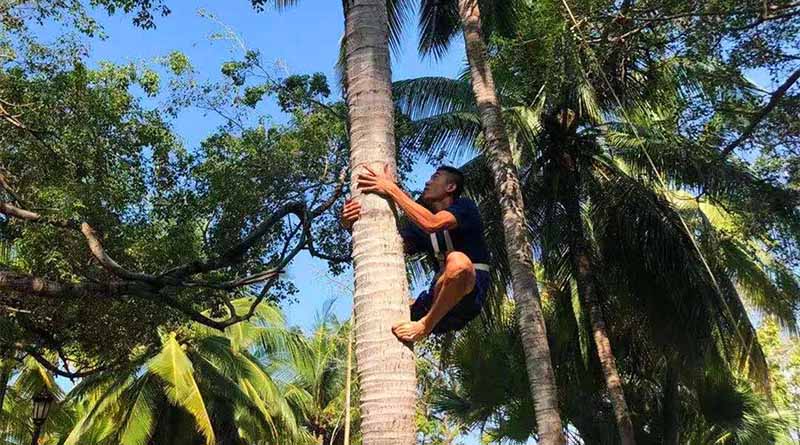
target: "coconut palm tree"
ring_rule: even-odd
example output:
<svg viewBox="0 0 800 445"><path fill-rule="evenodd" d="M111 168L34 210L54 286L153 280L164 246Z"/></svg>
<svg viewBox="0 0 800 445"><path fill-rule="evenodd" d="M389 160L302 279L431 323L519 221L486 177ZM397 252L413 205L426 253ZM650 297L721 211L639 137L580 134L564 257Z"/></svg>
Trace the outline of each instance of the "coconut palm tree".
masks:
<svg viewBox="0 0 800 445"><path fill-rule="evenodd" d="M360 407L362 415L361 431L364 445L387 443L412 445L416 438L414 422L416 395L416 381L413 351L397 340L391 332L391 326L399 320L408 320L408 290L402 246L393 210L386 200L374 195L354 195L362 207L362 216L353 228L353 252L355 283L354 308L357 370L361 389ZM392 172L396 171L394 124L394 106L392 100L389 52L389 15L385 0L347 0L345 4L345 45L346 99L348 110L352 176L352 190L356 190L356 177L368 166L374 169L387 167Z"/></svg>
<svg viewBox="0 0 800 445"><path fill-rule="evenodd" d="M347 394L346 382L347 376L347 352L351 324L339 322L326 308L322 313L311 333L298 344L287 363L286 373L291 376L288 380L293 387L307 395L298 411L303 413L302 425L315 437L318 444L333 445L346 444L344 437Z"/></svg>
<svg viewBox="0 0 800 445"><path fill-rule="evenodd" d="M564 241L548 248L540 243L549 237L534 231L542 251L554 253L554 267L571 267L582 305L586 310L609 395L614 404L614 413L622 441L629 444L634 440L632 426L603 308L608 292L597 285L602 256L594 247L594 222L581 217L582 206L592 208L603 195L592 191L608 190L608 185L631 184L626 181L598 181L593 178L593 169L615 159L602 138L622 132L638 143L637 149L626 152L636 159L637 173L632 177L660 190L663 186L646 161L648 156L640 141L644 135L636 133L634 122L626 122L636 108L651 111L661 108L674 111L681 106L682 91L674 85L660 85L658 81L693 80L670 67L678 64L668 60L643 69L644 62L629 58L624 60L631 68L606 72L592 48L586 48L568 27L558 25L564 18L549 13L550 4L542 4L519 15L522 25L517 26L517 35L495 51L503 62L495 65L495 73L500 72L499 90L504 94L505 114L512 148L521 169L528 206L543 196L550 196L550 203L529 212L530 224ZM419 145L436 144L449 151L477 140L483 146L488 142L477 139L480 108L477 101L470 101L467 82L441 79L424 79L396 85L401 107L415 115L420 133ZM715 182L714 175L693 171L682 174L689 165L682 165L677 156L671 156L670 173L680 175L681 185L706 189ZM439 7L440 19L426 22L447 30L454 24L453 8ZM734 189L766 189L740 170L736 173L744 180ZM742 346L754 338L748 323L742 323L744 332L730 332ZM710 276L706 259L699 256L690 233L686 240L706 277ZM707 159L701 164L712 168L721 178L729 178L733 166L709 163ZM728 311L721 297L716 299L722 318L742 317L743 311ZM711 279L709 300L724 293L716 279ZM722 179L713 194L729 192L730 181ZM696 145L677 140L682 151L696 150ZM784 193L775 189L766 202L776 202ZM677 217L675 229L688 233L685 223ZM603 128L609 118L617 123L610 132ZM712 154L708 147L697 147L701 157ZM422 40L434 46L450 38ZM650 150L675 153L661 145ZM604 151L612 155L600 160L597 155ZM645 104L656 98L663 102L657 105ZM616 50L600 46L597 52ZM752 356L759 363L757 347ZM774 206L775 214L787 214ZM609 236L609 247L615 240ZM691 81L682 86L691 88Z"/></svg>
<svg viewBox="0 0 800 445"><path fill-rule="evenodd" d="M533 270L533 258L526 226L525 209L516 166L513 158L484 38L481 10L478 0L422 0L420 21L422 33L420 47L421 52L439 54L443 53L455 34L462 30L470 71L470 82L484 137L483 151L492 173L502 212L502 223L514 296L527 358L527 373L529 377L540 441L544 444L564 444L556 386L547 339L546 328L541 310L537 286ZM491 2L501 11L509 13L514 2Z"/></svg>
<svg viewBox="0 0 800 445"><path fill-rule="evenodd" d="M769 405L768 399L752 390L751 385L728 374L710 372L701 379L683 381L674 392L674 397L665 397L670 387L663 369L649 366L628 372L630 409L637 415L636 433L638 442L653 444L669 443L670 433L677 432L675 443L746 443L775 443L769 441L788 432L787 413L776 413ZM500 312L494 312L491 321L471 325L454 342L448 350L447 363L448 384L439 389L434 405L436 410L484 432L487 441L523 443L535 432L535 424L526 413L532 405L524 376L524 358L510 302ZM581 342L575 328L576 315L571 308L558 302L562 299L578 301L573 291L563 292L541 278L543 304L559 363L558 374L560 384L569 384L563 394L565 420L571 425L567 432L569 443L618 444L617 433L608 402L602 392L604 383L597 365L584 361ZM672 432L665 419L677 413L680 419ZM486 379L495 379L496 385L485 385ZM621 338L614 337L616 343L626 346Z"/></svg>
<svg viewBox="0 0 800 445"><path fill-rule="evenodd" d="M398 341L391 332L391 326L398 321L410 319L407 305L408 291L401 240L396 228L395 214L386 200L374 195L360 195L356 189L356 178L366 167L396 171L396 152L394 130L394 109L391 90L390 42L396 44L399 28L409 4L409 0L343 0L345 31L343 42L343 81L348 112L352 190L362 209L362 216L353 229L353 253L355 284L354 306L355 318L355 350L362 393L361 402L363 440L366 445L387 442L410 445L415 442L414 414L416 397L416 382L413 351ZM279 8L296 4L296 0L257 3L272 3Z"/></svg>
<svg viewBox="0 0 800 445"><path fill-rule="evenodd" d="M312 437L300 428L289 399L297 396L291 387L283 386L272 377L277 365L269 360L269 354L277 354L293 344L293 336L283 328L283 320L277 308L261 305L253 322L240 323L229 328L223 333L195 325L164 334L161 349L153 351L139 351L133 355L129 366L92 375L79 383L69 394L67 399L75 412L75 421L64 435L63 444L113 444L205 443L211 445L294 443L313 443ZM249 303L244 299L234 302L242 309Z"/></svg>
<svg viewBox="0 0 800 445"><path fill-rule="evenodd" d="M752 391L764 382L758 371L759 345L748 340L738 347L731 344L738 334L724 324L750 325L743 305L734 302L743 299L762 312L778 314L790 330L796 325L793 310L800 294L795 277L764 248L734 229L741 222L722 207L680 191L670 191L660 203L674 205L674 211L656 211L648 218L645 212L620 205L622 199L633 207L654 200L656 194L642 186L637 194L620 193L616 204L608 203L608 208L618 208L633 215L603 215L604 211L585 212L584 218L600 226L606 218L618 220L619 227L637 237L646 233L650 240L634 253L628 237L602 230L595 232L600 245L626 245L623 256L599 245L605 257L616 257L604 264L601 285L615 296L603 305L610 323L610 333L621 359L621 375L625 378L638 441L645 443L704 443L712 437L722 443L748 443L756 437L765 442L787 430L786 418L770 409L763 394ZM531 403L516 377L522 352L508 354L508 349L520 349L503 311L494 313L490 324L473 326L453 347L450 355L457 381L443 397L441 408L475 424L493 421L489 432L497 437L524 441L535 429L518 410ZM543 298L561 388L570 388L562 394L566 421L576 427L585 443L616 443L614 425L604 419L611 417L597 362L588 359L590 344L577 286L542 268ZM735 315L718 306L710 311L718 294L706 277L704 264L693 257L675 212L680 212L701 241L700 245ZM497 389L480 385L480 377L502 382ZM666 256L680 250L689 253L680 258ZM639 266L640 262L656 264L655 271ZM647 219L646 232L633 221ZM708 298L693 309L686 308L687 304ZM750 354L747 366L740 367L740 359ZM543 267L552 267L553 262L543 261Z"/></svg>

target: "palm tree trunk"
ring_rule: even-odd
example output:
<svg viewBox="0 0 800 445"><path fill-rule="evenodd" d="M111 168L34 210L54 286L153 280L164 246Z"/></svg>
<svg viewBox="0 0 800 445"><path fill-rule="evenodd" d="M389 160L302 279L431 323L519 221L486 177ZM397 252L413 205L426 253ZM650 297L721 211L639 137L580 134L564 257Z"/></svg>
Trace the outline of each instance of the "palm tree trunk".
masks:
<svg viewBox="0 0 800 445"><path fill-rule="evenodd" d="M558 403L556 384L534 271L531 244L526 231L524 208L519 181L502 118L500 105L495 89L491 70L487 62L487 52L483 41L479 8L476 0L459 0L459 10L464 34L466 50L471 72L473 90L479 110L485 138L487 159L493 175L503 214L504 234L509 263L512 275L512 285L534 406L539 442L544 445L560 445L565 443Z"/></svg>
<svg viewBox="0 0 800 445"><path fill-rule="evenodd" d="M352 356L353 328L351 325L348 335L347 358L346 378L345 391L346 392L345 399L345 409L344 432L344 445L350 445L351 407L351 392Z"/></svg>
<svg viewBox="0 0 800 445"><path fill-rule="evenodd" d="M8 383L10 379L12 366L4 361L0 359L0 425L1 427L4 415L3 406L4 408L4 401L7 391Z"/></svg>
<svg viewBox="0 0 800 445"><path fill-rule="evenodd" d="M663 416L664 425L663 442L664 445L679 445L680 439L680 427L678 393L678 383L677 372L675 371L673 363L668 363L664 385Z"/></svg>
<svg viewBox="0 0 800 445"><path fill-rule="evenodd" d="M392 323L410 318L407 302L408 290L401 238L396 228L395 214L388 201L375 195L359 195L356 188L356 176L364 171L364 164L379 170L385 163L395 172L395 147L393 107L388 42L388 19L386 0L347 0L345 4L346 40L346 76L352 175L351 189L362 207L362 215L353 228L353 248L355 287L354 304L357 372L361 387L360 407L362 414L361 428L364 445L414 445L416 436L414 421L416 397L416 377L413 351L397 340L391 332Z"/></svg>
<svg viewBox="0 0 800 445"><path fill-rule="evenodd" d="M579 192L580 188L580 178L575 159L565 151L562 155L562 168L566 189L564 206L570 233L568 242L571 258L576 275L578 293L588 313L596 348L603 372L607 389L611 399L621 443L623 445L635 445L635 435L615 359L610 343L603 313L596 290L591 256L581 216Z"/></svg>

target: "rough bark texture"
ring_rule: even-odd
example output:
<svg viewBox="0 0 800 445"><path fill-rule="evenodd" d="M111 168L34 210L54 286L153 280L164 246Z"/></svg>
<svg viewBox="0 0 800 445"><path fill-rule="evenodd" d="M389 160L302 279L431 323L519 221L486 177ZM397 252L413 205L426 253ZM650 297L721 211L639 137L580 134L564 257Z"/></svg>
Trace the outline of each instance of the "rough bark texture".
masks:
<svg viewBox="0 0 800 445"><path fill-rule="evenodd" d="M601 305L596 290L591 255L582 222L579 197L580 181L575 160L569 153L563 153L562 164L566 189L564 205L569 225L569 248L573 267L576 272L577 289L582 302L588 313L594 340L604 377L607 390L611 399L621 445L635 445L635 435L614 355L611 346Z"/></svg>
<svg viewBox="0 0 800 445"><path fill-rule="evenodd" d="M3 412L4 401L7 390L8 385L11 375L11 370L12 366L0 360L0 425L2 421L4 416Z"/></svg>
<svg viewBox="0 0 800 445"><path fill-rule="evenodd" d="M350 445L351 408L351 384L352 362L352 358L353 328L351 327L348 335L347 358L346 378L345 389L346 396L345 397L345 409L344 432L344 445Z"/></svg>
<svg viewBox="0 0 800 445"><path fill-rule="evenodd" d="M679 445L681 428L680 421L680 407L678 399L679 395L678 383L678 376L673 363L669 363L665 378L664 387L663 414L664 428L664 445Z"/></svg>
<svg viewBox="0 0 800 445"><path fill-rule="evenodd" d="M526 230L523 201L519 183L502 117L482 34L479 8L476 0L459 0L459 10L464 32L465 44L472 77L472 85L478 107L486 141L486 154L494 179L503 215L504 233L507 252L512 275L512 284L535 411L539 442L544 445L565 444L557 397L557 391L537 285L534 274L532 250Z"/></svg>
<svg viewBox="0 0 800 445"><path fill-rule="evenodd" d="M362 415L361 426L364 445L414 445L416 435L414 421L416 394L416 378L413 351L395 338L391 332L392 323L410 318L407 302L408 290L401 239L396 228L395 214L386 199L373 195L359 195L355 187L356 176L364 171L364 164L379 170L386 164L395 172L395 143L388 41L388 18L385 0L348 0L345 5L346 31L346 63L347 99L350 127L351 160L352 174L351 181L354 198L362 204L362 215L353 228L353 250L355 285L354 303L357 370L361 389L360 406Z"/></svg>

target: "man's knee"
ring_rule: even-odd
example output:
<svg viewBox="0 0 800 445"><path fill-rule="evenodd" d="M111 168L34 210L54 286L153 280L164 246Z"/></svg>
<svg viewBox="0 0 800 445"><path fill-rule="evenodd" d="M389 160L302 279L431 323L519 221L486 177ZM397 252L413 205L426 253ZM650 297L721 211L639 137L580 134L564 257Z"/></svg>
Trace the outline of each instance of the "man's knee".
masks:
<svg viewBox="0 0 800 445"><path fill-rule="evenodd" d="M471 282L475 280L475 270L472 261L464 254L460 252L451 252L446 256L445 269L445 274L452 279L464 279Z"/></svg>

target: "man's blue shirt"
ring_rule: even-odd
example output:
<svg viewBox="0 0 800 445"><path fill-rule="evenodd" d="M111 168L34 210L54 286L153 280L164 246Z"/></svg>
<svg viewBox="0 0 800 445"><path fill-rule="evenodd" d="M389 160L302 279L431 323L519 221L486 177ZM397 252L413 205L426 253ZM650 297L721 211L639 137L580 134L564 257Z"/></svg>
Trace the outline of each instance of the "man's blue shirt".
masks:
<svg viewBox="0 0 800 445"><path fill-rule="evenodd" d="M483 226L478 207L471 199L461 197L457 199L445 210L453 214L458 224L456 228L448 230L453 244L453 250L464 253L474 263L490 263L490 257L483 233ZM409 254L425 253L433 257L434 251L431 236L413 223L409 221L403 227L400 232L403 239L409 247ZM443 253L446 249L446 244L443 231L438 231L436 235L439 247Z"/></svg>

